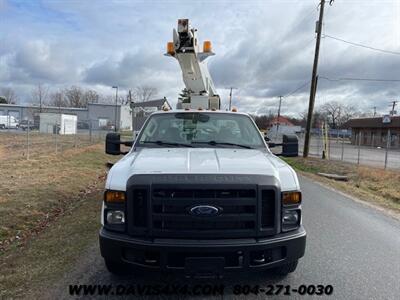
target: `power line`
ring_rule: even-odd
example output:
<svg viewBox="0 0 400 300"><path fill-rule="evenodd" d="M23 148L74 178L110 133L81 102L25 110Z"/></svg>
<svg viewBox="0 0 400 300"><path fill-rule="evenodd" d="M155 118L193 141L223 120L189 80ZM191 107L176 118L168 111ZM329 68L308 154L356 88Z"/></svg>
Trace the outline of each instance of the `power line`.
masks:
<svg viewBox="0 0 400 300"><path fill-rule="evenodd" d="M379 82L400 82L400 79L388 79L370 78L353 78L349 77L337 78L330 78L323 76L319 76L319 78L324 79L330 81L360 81Z"/></svg>
<svg viewBox="0 0 400 300"><path fill-rule="evenodd" d="M336 37L330 35L324 34L324 39L325 37L330 38L339 41L356 46L372 50L388 54L399 55L400 55L400 52L398 52L382 49L369 46L358 43L353 42Z"/></svg>
<svg viewBox="0 0 400 300"><path fill-rule="evenodd" d="M286 98L294 94L300 90L308 85L311 81L312 80L309 80L300 86L296 88L296 89L284 96L282 97L285 98Z"/></svg>

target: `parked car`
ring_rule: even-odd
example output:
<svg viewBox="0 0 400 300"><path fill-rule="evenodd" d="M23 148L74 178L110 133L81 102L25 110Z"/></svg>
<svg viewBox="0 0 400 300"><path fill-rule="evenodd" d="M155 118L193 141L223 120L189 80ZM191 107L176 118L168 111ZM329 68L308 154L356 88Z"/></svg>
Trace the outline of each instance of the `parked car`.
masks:
<svg viewBox="0 0 400 300"><path fill-rule="evenodd" d="M20 128L25 131L26 130L29 128L29 130L37 130L38 128L39 127L35 125L33 121L27 120L22 120L19 124L19 128Z"/></svg>

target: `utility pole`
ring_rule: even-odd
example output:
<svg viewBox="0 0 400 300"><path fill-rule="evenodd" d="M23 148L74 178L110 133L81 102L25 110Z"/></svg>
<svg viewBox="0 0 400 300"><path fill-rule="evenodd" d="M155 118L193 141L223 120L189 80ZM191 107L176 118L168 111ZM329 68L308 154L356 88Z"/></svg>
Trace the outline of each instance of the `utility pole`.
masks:
<svg viewBox="0 0 400 300"><path fill-rule="evenodd" d="M318 61L319 57L319 53L320 43L322 28L323 16L324 12L325 0L321 0L320 5L320 10L319 19L317 25L317 36L315 49L315 53L313 67L311 84L310 93L308 113L307 120L305 135L305 140L304 144L303 157L308 157L310 140L310 135L312 123L313 112L314 108L316 91L317 83ZM332 2L330 0L330 5Z"/></svg>
<svg viewBox="0 0 400 300"><path fill-rule="evenodd" d="M390 115L392 115L392 117L395 113L395 107L398 101L392 101L391 104L392 102L391 107L392 105L392 111L391 109Z"/></svg>
<svg viewBox="0 0 400 300"><path fill-rule="evenodd" d="M276 137L277 139L280 123L280 113L281 107L282 97L284 96L279 96L280 99L279 100L278 112L277 117L277 122L276 133Z"/></svg>
<svg viewBox="0 0 400 300"><path fill-rule="evenodd" d="M118 86L114 86L111 88L116 89L115 107L115 122L114 131L117 132L117 109L118 93Z"/></svg>

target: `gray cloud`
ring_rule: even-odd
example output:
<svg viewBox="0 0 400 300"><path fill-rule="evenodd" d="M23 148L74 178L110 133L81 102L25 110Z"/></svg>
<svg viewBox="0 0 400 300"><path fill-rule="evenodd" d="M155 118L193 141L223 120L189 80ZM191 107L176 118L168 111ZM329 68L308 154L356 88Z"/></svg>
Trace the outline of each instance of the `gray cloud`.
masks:
<svg viewBox="0 0 400 300"><path fill-rule="evenodd" d="M29 89L39 82L48 84L55 88L66 85L79 84L107 92L113 84L128 89L140 85L152 85L158 89L160 96L168 96L173 104L183 84L179 67L177 62L162 55L178 18L188 16L199 30L200 39L212 39L216 55L209 60L210 70L223 101L223 105L227 106L228 92L227 87L234 86L234 103L242 111L263 113L276 110L279 95L287 95L295 89L310 80L314 48L314 28L318 13L315 1L268 1L200 3L194 2L155 3L103 2L96 6L88 2L74 1L57 2L45 1L41 6L30 4L29 8L8 3L0 11L4 32L0 44L0 86L12 86L23 96L28 94ZM400 23L396 14L397 1L368 1L350 1L344 2L336 1L332 7L327 6L324 32L350 40L396 51L400 48ZM386 55L355 47L325 38L322 42L319 75L332 78L353 77L400 79L400 56ZM330 81L319 79L317 105L332 100L359 104L361 109L368 110L374 105L386 110L388 101L399 94L399 83L387 83L355 81ZM282 107L284 113L295 115L305 110L308 102L309 85L284 100Z"/></svg>

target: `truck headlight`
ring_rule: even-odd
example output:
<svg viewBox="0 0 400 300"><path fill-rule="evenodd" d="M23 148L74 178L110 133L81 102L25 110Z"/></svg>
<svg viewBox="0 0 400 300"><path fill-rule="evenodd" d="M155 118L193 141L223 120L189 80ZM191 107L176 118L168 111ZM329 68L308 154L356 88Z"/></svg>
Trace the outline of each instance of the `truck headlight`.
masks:
<svg viewBox="0 0 400 300"><path fill-rule="evenodd" d="M282 218L282 224L285 225L294 225L298 224L299 220L299 215L297 211L298 210L284 210Z"/></svg>
<svg viewBox="0 0 400 300"><path fill-rule="evenodd" d="M284 231L284 232L296 229L300 226L300 217L301 219L300 211L299 209L295 209L287 210L284 209L282 212L282 231Z"/></svg>
<svg viewBox="0 0 400 300"><path fill-rule="evenodd" d="M123 211L119 210L109 210L108 212L107 210L107 215L106 219L108 224L116 225L119 224L124 224L125 222L125 215Z"/></svg>

